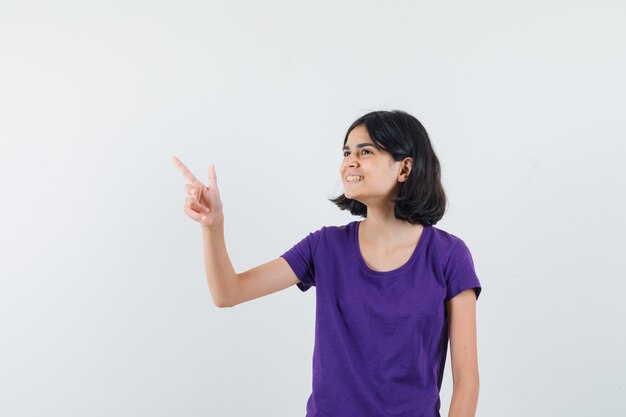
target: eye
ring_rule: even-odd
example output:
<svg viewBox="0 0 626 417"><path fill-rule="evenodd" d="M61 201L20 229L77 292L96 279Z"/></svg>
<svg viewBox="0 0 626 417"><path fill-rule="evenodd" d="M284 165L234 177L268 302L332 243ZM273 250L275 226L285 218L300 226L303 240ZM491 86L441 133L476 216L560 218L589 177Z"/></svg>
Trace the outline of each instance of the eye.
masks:
<svg viewBox="0 0 626 417"><path fill-rule="evenodd" d="M368 152L369 154L373 153L368 149L364 149L363 148L362 153L364 152ZM344 157L346 157L349 152L350 151L344 151L343 154Z"/></svg>

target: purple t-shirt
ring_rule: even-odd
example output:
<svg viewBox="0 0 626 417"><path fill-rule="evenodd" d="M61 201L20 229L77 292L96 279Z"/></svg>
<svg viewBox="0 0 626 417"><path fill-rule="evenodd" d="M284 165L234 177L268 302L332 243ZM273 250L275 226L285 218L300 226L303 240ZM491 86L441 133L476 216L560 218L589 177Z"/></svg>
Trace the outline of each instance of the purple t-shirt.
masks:
<svg viewBox="0 0 626 417"><path fill-rule="evenodd" d="M306 405L308 417L440 417L440 390L446 358L449 335L448 320L445 302L466 289L474 288L477 298L482 290L469 249L461 239L431 225L426 225L411 258L402 266L391 271L375 271L368 267L361 254L357 236L360 220L340 226L326 226L309 234L282 255L299 279L298 288L304 292L312 286L316 286L316 309L315 340L312 364L312 391Z"/></svg>

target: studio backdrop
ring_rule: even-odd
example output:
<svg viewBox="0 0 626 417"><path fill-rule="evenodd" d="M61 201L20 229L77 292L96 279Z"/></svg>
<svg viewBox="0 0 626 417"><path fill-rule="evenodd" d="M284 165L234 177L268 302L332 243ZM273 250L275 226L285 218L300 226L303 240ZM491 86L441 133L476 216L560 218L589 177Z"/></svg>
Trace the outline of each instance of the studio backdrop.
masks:
<svg viewBox="0 0 626 417"><path fill-rule="evenodd" d="M477 417L626 416L625 266L626 158L626 32L623 1L432 2L420 1L107 1L0 1L0 415L10 417L51 416L304 416L311 385L315 316L315 289L303 293L295 286L229 309L214 306L204 272L201 227L183 213L186 181L170 160L176 154L201 181L208 181L208 165L215 164L225 215L225 244L238 273L278 257L309 233L324 226L345 224L358 219L327 201L344 190L339 172L344 135L351 122L369 111L401 109L417 117L426 128L440 161L449 207L437 227L461 237L470 249L483 289L476 306L480 389ZM441 390L441 415L447 415L452 388L449 356Z"/></svg>

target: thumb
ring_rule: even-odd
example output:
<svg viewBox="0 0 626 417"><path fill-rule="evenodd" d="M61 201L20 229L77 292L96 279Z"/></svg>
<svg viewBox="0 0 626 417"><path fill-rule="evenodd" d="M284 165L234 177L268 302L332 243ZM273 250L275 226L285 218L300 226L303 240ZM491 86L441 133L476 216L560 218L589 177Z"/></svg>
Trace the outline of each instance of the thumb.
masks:
<svg viewBox="0 0 626 417"><path fill-rule="evenodd" d="M217 178L215 170L215 166L216 165L213 164L209 165L208 174L208 187L211 188L218 189L217 184Z"/></svg>

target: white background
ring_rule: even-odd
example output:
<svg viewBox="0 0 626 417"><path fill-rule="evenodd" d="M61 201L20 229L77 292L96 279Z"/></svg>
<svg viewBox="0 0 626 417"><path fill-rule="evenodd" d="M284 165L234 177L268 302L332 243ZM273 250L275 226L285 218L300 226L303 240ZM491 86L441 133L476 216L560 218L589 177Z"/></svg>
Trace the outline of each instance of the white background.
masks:
<svg viewBox="0 0 626 417"><path fill-rule="evenodd" d="M226 244L238 273L275 258L313 230L356 220L326 200L342 192L339 170L343 137L351 122L368 111L403 109L425 124L441 164L450 206L439 227L464 239L471 250L483 289L477 305L480 394L477 417L626 415L624 306L626 83L626 4L621 1L430 2L406 1L172 1L42 2L1 0L0 9L0 416L303 416L311 385L311 358L314 340L315 288L303 294L295 287L226 310L214 307L204 275L200 226L183 213L185 179L169 159L176 154L203 181L214 162L226 214ZM443 416L447 415L451 393L450 358L441 392Z"/></svg>

